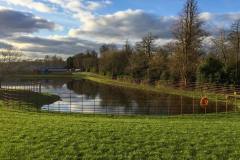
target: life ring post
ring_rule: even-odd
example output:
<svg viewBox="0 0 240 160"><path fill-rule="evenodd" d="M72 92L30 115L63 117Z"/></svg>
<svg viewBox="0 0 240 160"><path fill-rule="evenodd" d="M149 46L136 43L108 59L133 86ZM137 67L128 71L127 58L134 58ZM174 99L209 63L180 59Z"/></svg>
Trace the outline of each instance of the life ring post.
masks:
<svg viewBox="0 0 240 160"><path fill-rule="evenodd" d="M200 106L206 108L208 106L209 102L208 98L206 97L202 97L200 101Z"/></svg>

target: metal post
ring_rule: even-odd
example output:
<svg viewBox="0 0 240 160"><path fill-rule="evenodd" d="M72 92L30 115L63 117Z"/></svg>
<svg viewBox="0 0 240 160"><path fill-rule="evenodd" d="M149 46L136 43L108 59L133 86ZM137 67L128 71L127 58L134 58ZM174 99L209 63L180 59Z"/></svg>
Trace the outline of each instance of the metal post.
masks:
<svg viewBox="0 0 240 160"><path fill-rule="evenodd" d="M106 116L107 114L107 109L108 107L106 102L106 104Z"/></svg>
<svg viewBox="0 0 240 160"><path fill-rule="evenodd" d="M237 110L237 93L235 96L235 106L234 104L235 108L235 113Z"/></svg>
<svg viewBox="0 0 240 160"><path fill-rule="evenodd" d="M170 116L170 112L171 104L171 99L170 101L168 100L169 101L168 106L168 116ZM169 105L169 103L170 103L170 104ZM174 112L174 111L173 110L173 112Z"/></svg>
<svg viewBox="0 0 240 160"><path fill-rule="evenodd" d="M228 111L228 101L226 99L226 114Z"/></svg>
<svg viewBox="0 0 240 160"><path fill-rule="evenodd" d="M58 100L58 111L61 112L60 103Z"/></svg>
<svg viewBox="0 0 240 160"><path fill-rule="evenodd" d="M95 98L94 100L94 115L95 113Z"/></svg>
<svg viewBox="0 0 240 160"><path fill-rule="evenodd" d="M70 114L71 112L71 105L72 101L71 96L71 90L70 93Z"/></svg>
<svg viewBox="0 0 240 160"><path fill-rule="evenodd" d="M83 112L83 101L84 99L82 94L82 96L82 114Z"/></svg>
<svg viewBox="0 0 240 160"><path fill-rule="evenodd" d="M181 116L182 114L182 110L183 106L182 101L182 95L181 98Z"/></svg>
<svg viewBox="0 0 240 160"><path fill-rule="evenodd" d="M193 94L193 115L195 112L195 96Z"/></svg>
<svg viewBox="0 0 240 160"><path fill-rule="evenodd" d="M216 115L218 112L218 97L216 95Z"/></svg>
<svg viewBox="0 0 240 160"><path fill-rule="evenodd" d="M39 93L41 93L41 83L39 83Z"/></svg>

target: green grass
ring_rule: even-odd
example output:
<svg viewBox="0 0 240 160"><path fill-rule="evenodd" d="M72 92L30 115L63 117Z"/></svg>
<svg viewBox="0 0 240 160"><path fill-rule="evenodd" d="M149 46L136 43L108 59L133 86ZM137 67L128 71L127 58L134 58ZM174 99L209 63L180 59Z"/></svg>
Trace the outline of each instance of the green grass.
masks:
<svg viewBox="0 0 240 160"><path fill-rule="evenodd" d="M17 108L21 107L23 109L37 109L44 105L52 104L53 103L61 99L60 98L60 97L56 95L53 95L45 93L38 93L29 91L21 90L6 90L0 89L0 100L4 100L6 106L9 106L13 108ZM10 100L6 101L7 100L3 98L10 97ZM3 95L5 96L2 96Z"/></svg>
<svg viewBox="0 0 240 160"><path fill-rule="evenodd" d="M137 116L133 117L123 116L103 116L67 114L27 112L0 108L0 159L15 159L22 160L35 159L33 160L42 159L100 159L104 160L121 159L125 160L130 159L150 159L154 160L165 159L237 159L240 157L240 114L229 114L189 116L169 117L143 117Z"/></svg>
<svg viewBox="0 0 240 160"><path fill-rule="evenodd" d="M224 159L238 159L240 156L240 113L196 115L190 115L167 117L141 116L117 116L95 115L72 114L37 112L28 112L25 110L19 110L14 107L15 102L10 102L10 108L0 98L0 159L36 160L49 159L57 160L62 159L92 159L90 160L99 159L106 160L119 159L126 160L131 159L142 160L149 159L153 160L166 159ZM57 97L45 94L36 94L21 99L21 101L28 101L33 108L40 102L44 104L54 101ZM95 79L109 82L113 82L105 77L100 78L97 74ZM7 91L10 92L22 92L21 95L26 95L30 92L18 91ZM74 75L76 79L84 76ZM114 81L120 84L123 82ZM121 84L126 85L126 83Z"/></svg>

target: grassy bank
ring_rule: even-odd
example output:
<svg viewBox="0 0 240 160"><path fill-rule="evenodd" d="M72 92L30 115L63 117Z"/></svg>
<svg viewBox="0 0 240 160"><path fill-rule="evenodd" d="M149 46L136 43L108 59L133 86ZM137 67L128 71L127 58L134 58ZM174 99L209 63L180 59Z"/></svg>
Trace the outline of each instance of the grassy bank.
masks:
<svg viewBox="0 0 240 160"><path fill-rule="evenodd" d="M33 109L37 109L44 105L47 105L55 102L61 99L60 98L60 97L56 95L53 95L45 93L38 93L29 91L19 90L6 90L0 89L0 101L5 102L5 107L7 107L9 106L13 108L22 107L27 106ZM5 100L8 96L9 100Z"/></svg>
<svg viewBox="0 0 240 160"><path fill-rule="evenodd" d="M111 159L157 159L238 159L240 156L240 114L225 114L201 116L184 116L167 118L149 117L130 117L124 116L120 117L110 116L99 116L83 115L28 112L6 109L0 107L0 159L16 159L20 160L33 159L102 159L106 160Z"/></svg>
<svg viewBox="0 0 240 160"><path fill-rule="evenodd" d="M98 74L86 72L78 72L80 73L75 73L69 74L71 73L61 74L36 75L21 75L17 76L18 78L33 79L47 79L45 78L52 79L60 79L58 78L65 79L73 78L76 79L85 79L104 84L108 85L112 85L116 86L129 88L142 90L145 91L149 91L174 95L183 96L193 98L199 98L199 101L200 100L202 96L206 96L210 99L208 100L217 101L215 100L225 102L226 100L226 95L218 93L202 91L198 90L190 91L192 90L185 90L178 88L174 88L170 86L164 85L164 84L156 86L145 84L138 84L120 80L114 80L109 77ZM240 100L235 101L234 99L230 99L231 103L237 103L238 107L240 104Z"/></svg>
<svg viewBox="0 0 240 160"><path fill-rule="evenodd" d="M201 97L203 93L200 91L189 91L178 89L173 88L168 86L162 85L155 87L155 86L139 84L122 81L117 80L113 80L105 76L103 76L98 74L83 72L81 73L77 73L72 76L75 78L81 78L86 79L100 83L111 85L130 88L139 89L147 91L151 91L160 93L164 93L169 94L182 96L189 97L197 97L201 98ZM226 100L224 95L223 94L209 93L204 92L205 96L206 94L210 100L216 100L216 98L221 101L222 100Z"/></svg>

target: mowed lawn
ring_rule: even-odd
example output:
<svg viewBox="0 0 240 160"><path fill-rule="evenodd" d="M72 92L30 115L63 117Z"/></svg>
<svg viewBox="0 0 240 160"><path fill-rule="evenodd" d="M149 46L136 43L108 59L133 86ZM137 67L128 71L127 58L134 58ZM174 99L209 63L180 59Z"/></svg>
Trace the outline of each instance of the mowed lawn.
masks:
<svg viewBox="0 0 240 160"><path fill-rule="evenodd" d="M240 114L228 114L201 116L158 117L136 117L123 116L119 117L115 116L85 115L43 113L19 111L0 108L0 159L20 159L24 160L31 159L101 159L105 160L108 159L173 159L229 159L227 158L238 159L240 156Z"/></svg>

